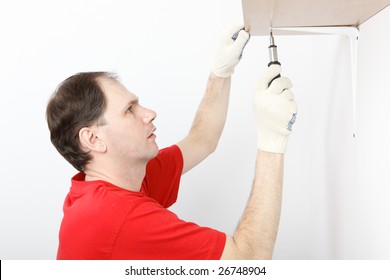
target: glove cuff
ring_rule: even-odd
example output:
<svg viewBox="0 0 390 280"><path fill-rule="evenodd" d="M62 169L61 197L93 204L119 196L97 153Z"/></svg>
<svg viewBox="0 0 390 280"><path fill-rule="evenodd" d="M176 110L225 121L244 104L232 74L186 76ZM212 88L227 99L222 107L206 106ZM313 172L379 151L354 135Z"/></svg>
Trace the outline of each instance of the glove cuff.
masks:
<svg viewBox="0 0 390 280"><path fill-rule="evenodd" d="M223 64L217 61L214 64L212 67L212 73L221 78L227 78L231 76L234 72L234 66L220 65Z"/></svg>
<svg viewBox="0 0 390 280"><path fill-rule="evenodd" d="M261 134L263 135L258 135L257 145L259 150L265 151L266 152L279 153L284 154L286 151L288 139L288 135L283 136L275 134Z"/></svg>

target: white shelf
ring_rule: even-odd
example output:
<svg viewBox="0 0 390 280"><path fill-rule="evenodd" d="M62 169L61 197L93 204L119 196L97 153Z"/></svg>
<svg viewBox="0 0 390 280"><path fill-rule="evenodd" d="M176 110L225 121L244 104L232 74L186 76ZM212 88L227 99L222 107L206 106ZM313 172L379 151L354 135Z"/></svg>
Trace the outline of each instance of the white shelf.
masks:
<svg viewBox="0 0 390 280"><path fill-rule="evenodd" d="M390 4L390 0L242 0L245 27L250 29L251 35L269 35L269 27L290 27L335 26L353 26L357 27L379 12ZM278 31L279 35L287 32Z"/></svg>

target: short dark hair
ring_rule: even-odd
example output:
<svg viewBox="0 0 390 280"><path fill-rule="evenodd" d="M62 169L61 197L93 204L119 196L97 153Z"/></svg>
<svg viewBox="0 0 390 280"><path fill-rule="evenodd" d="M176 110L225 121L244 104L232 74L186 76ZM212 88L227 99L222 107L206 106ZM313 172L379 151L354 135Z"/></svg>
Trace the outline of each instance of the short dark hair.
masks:
<svg viewBox="0 0 390 280"><path fill-rule="evenodd" d="M79 134L80 129L95 124L104 124L103 116L106 106L106 101L103 90L99 83L98 78L108 78L116 81L118 77L114 74L109 72L81 72L70 77L63 81L54 92L48 103L46 111L46 117L50 133L50 138L52 143L61 155L73 166L78 170L82 172L84 165L91 160L90 154L82 149L80 145Z"/></svg>

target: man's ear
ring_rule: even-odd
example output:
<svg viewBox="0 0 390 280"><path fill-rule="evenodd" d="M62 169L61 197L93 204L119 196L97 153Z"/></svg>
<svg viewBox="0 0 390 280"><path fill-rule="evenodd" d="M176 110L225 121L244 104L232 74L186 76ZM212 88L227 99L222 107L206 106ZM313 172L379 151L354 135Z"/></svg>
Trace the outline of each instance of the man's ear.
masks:
<svg viewBox="0 0 390 280"><path fill-rule="evenodd" d="M84 128L80 129L79 134L80 143L83 149L87 151L104 152L108 149L107 148L103 140L98 138L92 127L82 127Z"/></svg>

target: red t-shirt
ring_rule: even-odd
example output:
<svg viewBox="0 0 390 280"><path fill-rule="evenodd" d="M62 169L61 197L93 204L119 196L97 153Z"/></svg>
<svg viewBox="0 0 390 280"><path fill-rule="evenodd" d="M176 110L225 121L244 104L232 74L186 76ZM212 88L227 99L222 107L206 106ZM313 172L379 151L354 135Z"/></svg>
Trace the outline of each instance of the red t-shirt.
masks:
<svg viewBox="0 0 390 280"><path fill-rule="evenodd" d="M103 181L84 181L85 173L79 173L72 178L72 185L64 203L64 213L59 236L59 244L57 259L220 259L226 240L226 235L216 230L180 220L177 216L166 208L170 206L176 201L183 164L183 159L180 149L175 145L159 151L159 155L148 163L146 174L140 192L135 192L124 189Z"/></svg>

